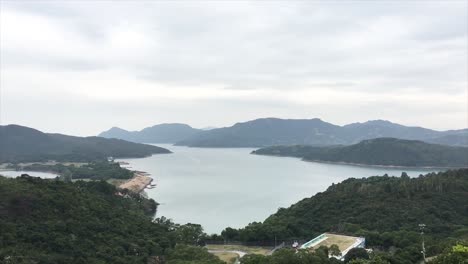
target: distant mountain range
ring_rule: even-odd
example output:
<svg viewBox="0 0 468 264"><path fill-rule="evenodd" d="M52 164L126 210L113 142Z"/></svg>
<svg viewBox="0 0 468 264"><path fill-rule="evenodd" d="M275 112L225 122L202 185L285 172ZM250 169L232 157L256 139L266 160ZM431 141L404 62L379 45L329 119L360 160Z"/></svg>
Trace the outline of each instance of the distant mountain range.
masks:
<svg viewBox="0 0 468 264"><path fill-rule="evenodd" d="M468 129L461 130L439 131L418 127L413 127L405 126L382 120L377 120L340 126L325 122L319 119L291 119L263 118L241 123L237 123L231 127L219 128L201 132L182 140L176 142L176 145L195 147L261 147L279 145L313 145L317 146L338 145L348 145L357 143L363 140L384 137L388 137L412 140L417 140L448 145L455 145L468 146Z"/></svg>
<svg viewBox="0 0 468 264"><path fill-rule="evenodd" d="M49 134L27 127L16 125L8 125L6 126L0 126L0 163L9 162L35 162L51 160L64 161L88 161L101 160L111 156L116 158L127 157L145 157L153 154L170 153L170 151L166 149L154 146L130 142L118 139L107 139L99 137L78 137L59 134Z"/></svg>
<svg viewBox="0 0 468 264"><path fill-rule="evenodd" d="M332 162L345 163L368 165L395 166L420 167L468 167L468 147L460 147L431 144L421 141L390 138L378 138L363 141L359 143L347 146L334 146L318 147L301 145L289 146L275 146L262 148L252 152L252 154L282 156L298 157L310 161Z"/></svg>
<svg viewBox="0 0 468 264"><path fill-rule="evenodd" d="M189 125L177 123L170 124L161 124L150 127L145 128L140 131L129 131L116 127L114 127L106 131L99 134L98 137L110 138L114 138L126 140L141 143L174 143L196 135L196 134L209 130L201 129L196 129L189 126Z"/></svg>

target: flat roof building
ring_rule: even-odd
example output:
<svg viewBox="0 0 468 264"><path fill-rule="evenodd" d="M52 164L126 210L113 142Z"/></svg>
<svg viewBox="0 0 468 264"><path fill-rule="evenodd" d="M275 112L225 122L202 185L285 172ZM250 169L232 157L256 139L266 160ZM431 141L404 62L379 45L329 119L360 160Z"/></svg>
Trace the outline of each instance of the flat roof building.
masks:
<svg viewBox="0 0 468 264"><path fill-rule="evenodd" d="M334 257L338 259L343 260L345 255L353 248L365 248L365 237L357 237L335 234L327 233L323 233L315 238L301 245L300 249L316 249L320 247L320 246L324 246L329 247L334 244L337 245L341 252L341 256L334 256L330 255L329 257Z"/></svg>

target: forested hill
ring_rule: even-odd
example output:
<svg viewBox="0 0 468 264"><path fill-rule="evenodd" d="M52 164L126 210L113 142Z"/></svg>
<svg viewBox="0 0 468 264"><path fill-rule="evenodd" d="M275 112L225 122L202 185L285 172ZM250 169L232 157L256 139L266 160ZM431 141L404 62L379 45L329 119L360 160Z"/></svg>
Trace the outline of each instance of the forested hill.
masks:
<svg viewBox="0 0 468 264"><path fill-rule="evenodd" d="M230 127L220 128L202 132L176 143L178 145L197 147L263 147L277 145L315 145L319 146L340 144L347 145L354 144L364 140L385 137L389 137L412 140L420 140L428 142L434 142L449 145L461 145L468 146L468 129L444 131L437 131L420 127L414 127L401 125L384 120L374 120L361 123L354 123L342 126L335 125L321 120L317 118L311 119L294 119L262 118L260 119L238 123Z"/></svg>
<svg viewBox="0 0 468 264"><path fill-rule="evenodd" d="M259 149L252 152L253 154L298 157L310 161L337 162L371 165L421 167L468 167L468 147L459 147L431 144L420 141L396 139L394 138L379 138L377 139L366 140L354 145L346 146L319 147L299 145L291 146L276 146Z"/></svg>
<svg viewBox="0 0 468 264"><path fill-rule="evenodd" d="M391 253L393 259L392 263L417 263L420 258L420 240L418 225L422 223L426 224L426 245L429 256L439 253L441 249L447 241L463 238L468 239L468 208L466 202L468 198L468 169L461 169L438 173L432 173L417 178L380 176L358 179L351 178L331 186L325 191L308 198L304 199L288 208L281 208L262 223L253 223L240 230L228 229L222 232L229 240L253 241L272 240L276 237L278 241L290 239L310 239L324 232L335 232L365 237L369 247L387 250L394 247ZM314 175L310 175L310 180L314 181Z"/></svg>
<svg viewBox="0 0 468 264"><path fill-rule="evenodd" d="M108 139L97 137L77 137L58 134L47 134L31 128L15 125L8 125L6 126L0 126L0 163L7 162L11 162L44 161L48 160L67 161L86 161L103 160L110 156L115 157L145 157L153 154L166 153L171 153L166 149L154 146L134 143L116 139Z"/></svg>
<svg viewBox="0 0 468 264"><path fill-rule="evenodd" d="M15 179L0 177L0 248L0 263L24 264L35 263L57 264L110 263L158 264L163 263L223 264L217 258L200 248L192 247L204 235L201 227L195 224L177 225L164 218L153 219L156 206L155 202L130 193L124 197L120 195L115 187L103 181L78 181L73 183L56 180L44 180L27 176L23 176Z"/></svg>
<svg viewBox="0 0 468 264"><path fill-rule="evenodd" d="M182 141L176 143L176 145L184 145L194 147L257 147L283 144L287 145L292 144L311 144L324 145L340 143L346 143L334 137L340 127L323 121L319 119L296 119L263 118L241 123L237 123L230 127L220 128L209 130Z"/></svg>
<svg viewBox="0 0 468 264"><path fill-rule="evenodd" d="M145 143L175 143L195 135L203 131L203 130L190 127L189 125L177 123L173 123L169 124L161 124L150 127L145 128L140 131L129 131L116 127L110 129L99 134L98 136L108 138L114 138L126 140L134 142Z"/></svg>

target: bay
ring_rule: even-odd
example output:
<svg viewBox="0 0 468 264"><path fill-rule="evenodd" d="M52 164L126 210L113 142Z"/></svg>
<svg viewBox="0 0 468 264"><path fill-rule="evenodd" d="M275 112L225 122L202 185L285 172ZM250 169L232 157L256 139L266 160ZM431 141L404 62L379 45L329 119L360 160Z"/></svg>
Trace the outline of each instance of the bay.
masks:
<svg viewBox="0 0 468 264"><path fill-rule="evenodd" d="M312 196L318 192L323 192L333 183L338 183L348 178L359 178L386 174L400 176L403 170L413 177L430 172L426 169L411 169L357 166L311 162L305 162L295 158L263 156L249 154L254 149L244 148L193 148L159 144L157 145L172 150L173 154L155 155L150 157L137 159L122 159L118 160L130 163L131 169L145 171L151 174L158 187L146 190L149 197L160 203L157 215L173 219L177 223L197 223L202 225L207 233L220 233L224 228L229 227L237 228L242 227L253 221L262 221L281 207L288 207L304 198Z"/></svg>

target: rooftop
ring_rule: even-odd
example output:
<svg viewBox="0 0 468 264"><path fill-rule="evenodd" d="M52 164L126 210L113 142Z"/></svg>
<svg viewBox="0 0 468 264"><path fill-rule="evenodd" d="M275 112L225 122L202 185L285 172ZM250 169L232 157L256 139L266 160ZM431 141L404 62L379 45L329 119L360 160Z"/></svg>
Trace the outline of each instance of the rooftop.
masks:
<svg viewBox="0 0 468 264"><path fill-rule="evenodd" d="M329 247L334 244L336 244L342 252L344 251L353 245L360 238L351 236L342 235L327 233L322 234L324 235L325 239L324 239L317 244L311 247L312 249L316 249L321 246L325 246Z"/></svg>

